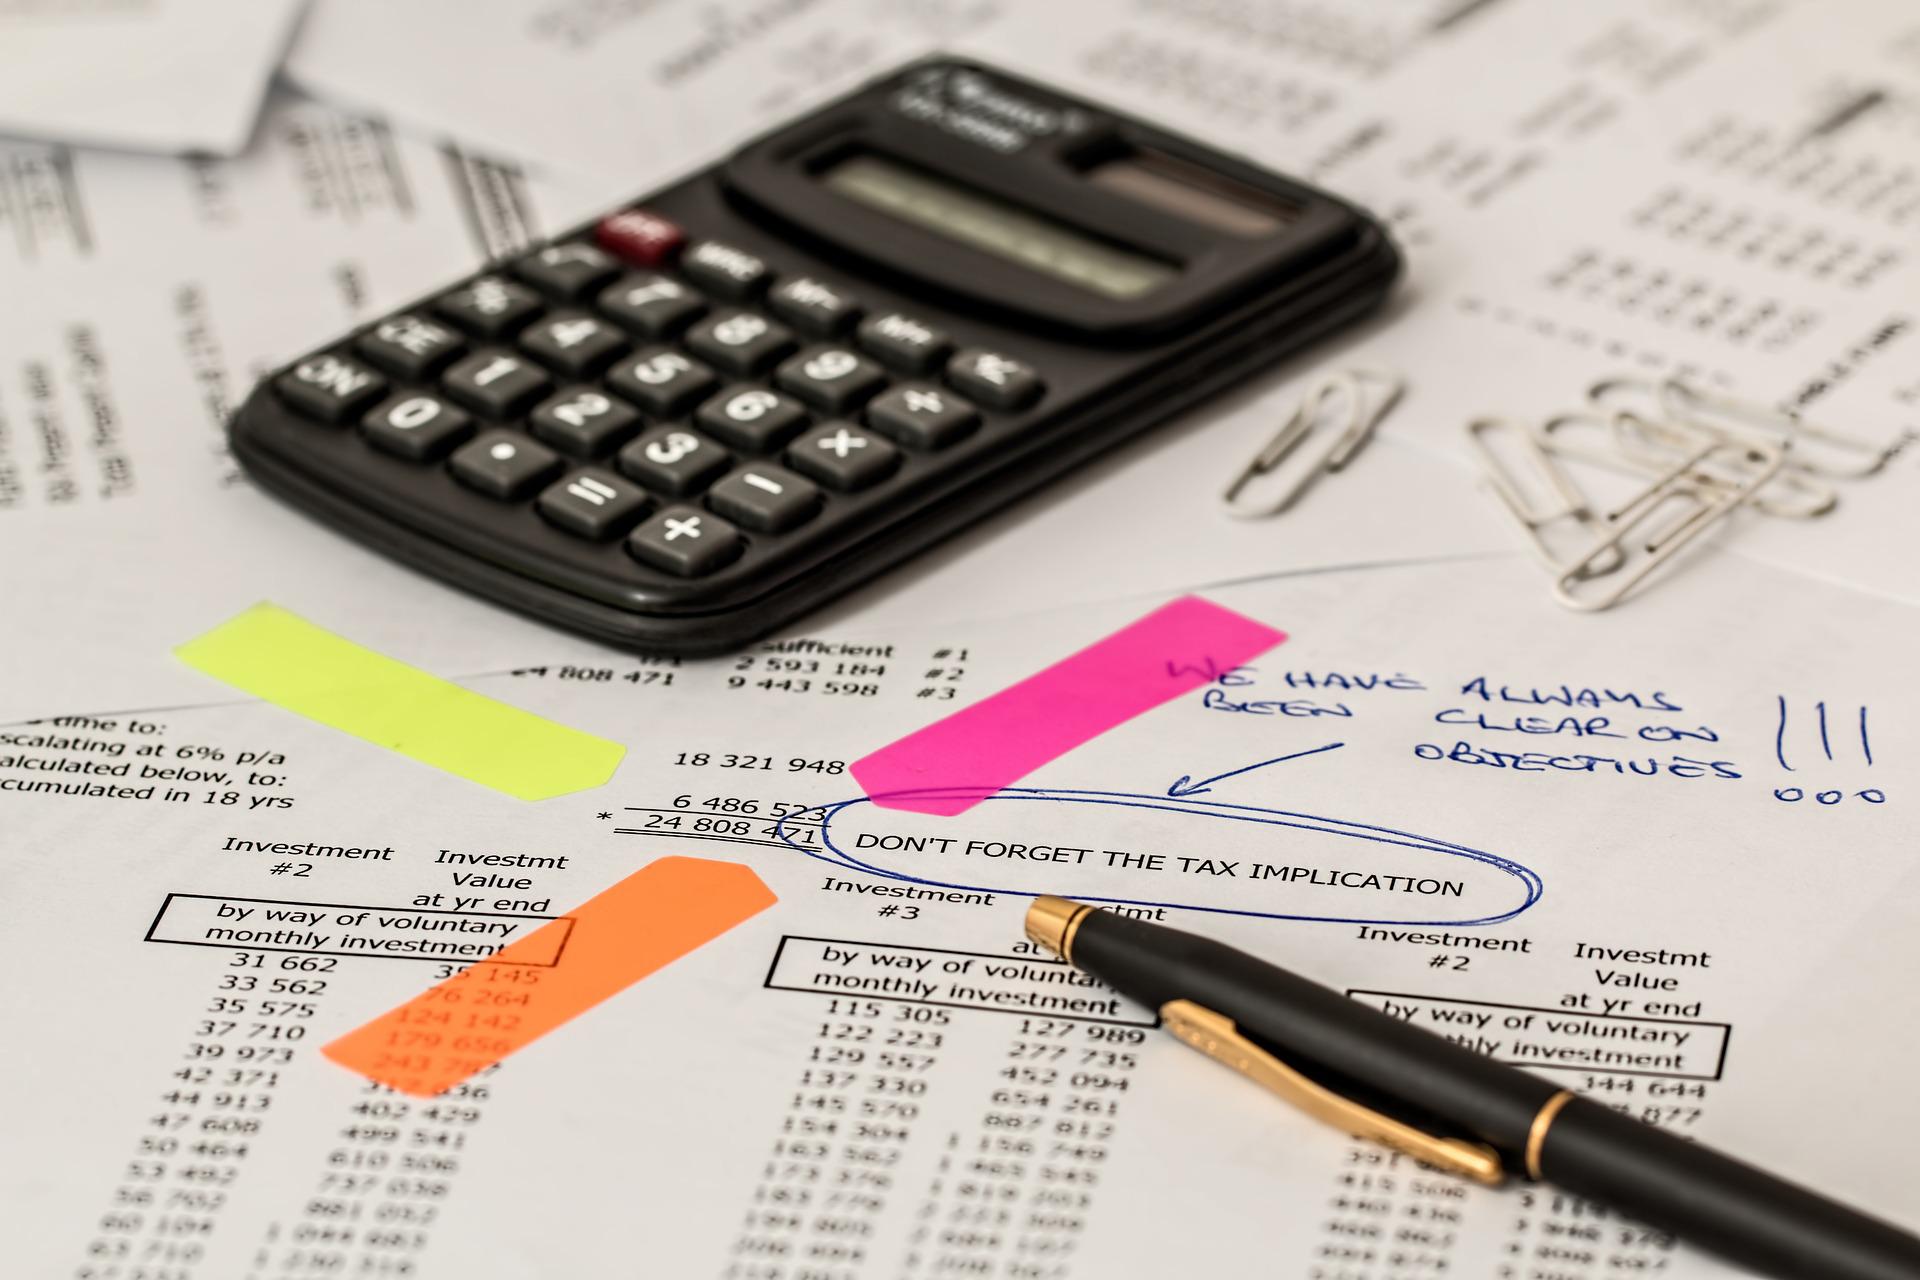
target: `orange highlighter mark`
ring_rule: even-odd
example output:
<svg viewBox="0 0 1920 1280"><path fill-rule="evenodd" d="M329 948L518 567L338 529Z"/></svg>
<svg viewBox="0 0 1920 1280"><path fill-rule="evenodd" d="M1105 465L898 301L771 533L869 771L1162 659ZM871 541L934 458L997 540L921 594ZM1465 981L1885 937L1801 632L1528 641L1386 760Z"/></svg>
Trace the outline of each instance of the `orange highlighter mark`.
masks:
<svg viewBox="0 0 1920 1280"><path fill-rule="evenodd" d="M659 859L570 912L511 943L494 955L326 1045L321 1052L336 1063L404 1093L424 1097L441 1094L774 904L776 897L750 868L740 864L684 857Z"/></svg>

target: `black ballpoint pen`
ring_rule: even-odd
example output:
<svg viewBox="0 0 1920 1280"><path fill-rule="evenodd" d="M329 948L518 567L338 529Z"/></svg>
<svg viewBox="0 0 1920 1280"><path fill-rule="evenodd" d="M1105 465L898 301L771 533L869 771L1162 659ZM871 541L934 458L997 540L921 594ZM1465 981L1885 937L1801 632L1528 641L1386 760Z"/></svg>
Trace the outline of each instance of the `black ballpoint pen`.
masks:
<svg viewBox="0 0 1920 1280"><path fill-rule="evenodd" d="M1554 1183L1766 1275L1803 1280L1920 1280L1920 1238L1752 1167L1566 1091L1551 1080L1511 1067L1213 940L1043 895L1030 906L1024 929L1031 940L1132 1000L1158 1010L1171 1033L1337 1127L1395 1148L1425 1163L1491 1185L1512 1174Z"/></svg>

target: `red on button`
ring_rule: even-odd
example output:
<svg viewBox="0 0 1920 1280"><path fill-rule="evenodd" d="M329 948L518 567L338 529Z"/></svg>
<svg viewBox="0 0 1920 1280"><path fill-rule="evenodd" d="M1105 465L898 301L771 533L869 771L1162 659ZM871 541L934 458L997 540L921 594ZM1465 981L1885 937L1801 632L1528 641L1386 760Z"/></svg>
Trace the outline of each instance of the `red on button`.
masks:
<svg viewBox="0 0 1920 1280"><path fill-rule="evenodd" d="M681 246L685 238L684 232L674 223L644 210L634 209L603 217L596 230L596 240L602 248L637 265L649 267L659 266Z"/></svg>

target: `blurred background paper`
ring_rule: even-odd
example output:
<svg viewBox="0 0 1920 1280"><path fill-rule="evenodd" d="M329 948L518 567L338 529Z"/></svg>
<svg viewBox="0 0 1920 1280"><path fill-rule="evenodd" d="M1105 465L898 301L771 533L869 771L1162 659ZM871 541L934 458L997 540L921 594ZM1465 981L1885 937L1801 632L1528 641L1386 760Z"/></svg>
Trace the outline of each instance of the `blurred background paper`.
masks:
<svg viewBox="0 0 1920 1280"><path fill-rule="evenodd" d="M86 145L176 153L236 154L250 139L268 87L288 44L306 0L0 0L0 134Z"/></svg>
<svg viewBox="0 0 1920 1280"><path fill-rule="evenodd" d="M992 0L839 0L718 4L695 0L610 4L586 0L408 0L329 0L315 6L287 63L288 79L317 97L383 113L415 128L540 165L622 173L634 189L713 158L715 153L910 56L954 41L998 16Z"/></svg>

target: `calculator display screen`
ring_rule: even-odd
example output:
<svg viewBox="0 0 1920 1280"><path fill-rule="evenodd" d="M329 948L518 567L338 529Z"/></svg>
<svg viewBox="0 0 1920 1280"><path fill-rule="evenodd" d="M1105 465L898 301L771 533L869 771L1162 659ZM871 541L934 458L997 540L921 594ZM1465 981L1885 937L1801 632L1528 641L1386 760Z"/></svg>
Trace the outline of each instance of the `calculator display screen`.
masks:
<svg viewBox="0 0 1920 1280"><path fill-rule="evenodd" d="M1146 295L1178 276L1170 264L1110 244L1059 222L923 170L868 152L859 152L827 169L820 178L830 189L877 210L1096 293L1126 299Z"/></svg>

